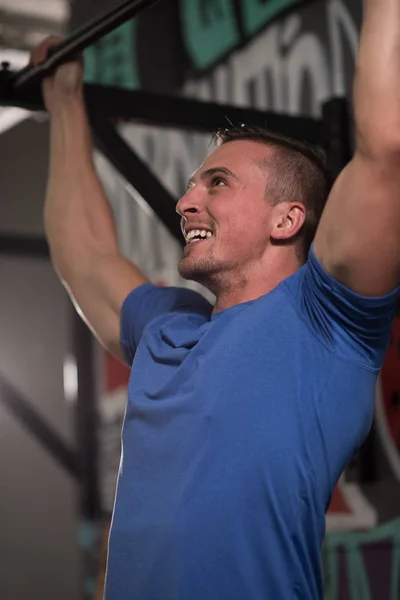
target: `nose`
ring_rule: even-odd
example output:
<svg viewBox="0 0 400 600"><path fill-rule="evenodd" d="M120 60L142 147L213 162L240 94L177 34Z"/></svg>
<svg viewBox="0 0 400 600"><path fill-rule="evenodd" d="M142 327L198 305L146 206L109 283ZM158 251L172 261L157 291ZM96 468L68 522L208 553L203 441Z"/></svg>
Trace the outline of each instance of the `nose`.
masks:
<svg viewBox="0 0 400 600"><path fill-rule="evenodd" d="M193 190L190 190L184 194L178 202L176 206L176 211L181 217L181 222L180 224L182 233L185 236L184 228L189 214L194 214L198 213L198 207L196 207L196 203L192 200L193 196L190 192Z"/></svg>
<svg viewBox="0 0 400 600"><path fill-rule="evenodd" d="M179 215L185 220L189 214L199 214L200 210L199 194L194 193L194 189L191 189L183 195L176 205L176 210Z"/></svg>

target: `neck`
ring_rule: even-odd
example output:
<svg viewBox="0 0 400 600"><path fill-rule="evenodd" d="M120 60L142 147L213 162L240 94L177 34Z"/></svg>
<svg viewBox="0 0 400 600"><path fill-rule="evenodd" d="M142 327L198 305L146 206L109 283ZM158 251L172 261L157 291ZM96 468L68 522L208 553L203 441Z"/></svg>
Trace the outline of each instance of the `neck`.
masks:
<svg viewBox="0 0 400 600"><path fill-rule="evenodd" d="M294 255L293 252L285 253L280 252L279 258L272 260L270 255L267 265L264 261L260 264L247 267L239 272L231 273L224 273L209 289L216 295L216 303L213 312L218 312L242 303L257 299L268 293L273 289L282 281L297 271L301 266L298 260Z"/></svg>

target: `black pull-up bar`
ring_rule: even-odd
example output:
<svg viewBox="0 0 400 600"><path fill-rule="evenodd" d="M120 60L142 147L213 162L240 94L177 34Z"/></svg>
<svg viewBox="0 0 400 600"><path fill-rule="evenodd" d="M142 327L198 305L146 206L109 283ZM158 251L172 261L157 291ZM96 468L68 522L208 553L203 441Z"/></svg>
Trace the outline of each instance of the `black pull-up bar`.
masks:
<svg viewBox="0 0 400 600"><path fill-rule="evenodd" d="M66 62L79 53L125 22L137 15L140 11L158 2L158 0L124 0L111 9L90 21L71 35L58 45L52 49L47 60L38 66L33 66L29 65L16 73L11 86L15 89L19 89L25 86L39 81L45 76L53 71L61 64Z"/></svg>

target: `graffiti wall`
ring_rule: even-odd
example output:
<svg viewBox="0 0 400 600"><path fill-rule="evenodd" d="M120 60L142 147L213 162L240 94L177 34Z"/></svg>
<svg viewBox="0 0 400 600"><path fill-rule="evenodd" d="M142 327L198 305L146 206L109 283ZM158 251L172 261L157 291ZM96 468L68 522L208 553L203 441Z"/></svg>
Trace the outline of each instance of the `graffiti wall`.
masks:
<svg viewBox="0 0 400 600"><path fill-rule="evenodd" d="M86 53L86 80L135 89L180 94L190 97L291 114L319 116L322 102L334 96L350 97L362 12L362 0L317 0L306 2L291 0L164 0L97 44ZM376 416L370 438L339 481L327 517L327 542L325 550L326 596L332 600L339 598L386 599L398 593L399 543L399 522L395 519L400 511L400 318L394 324L391 346L377 387ZM114 209L122 250L158 284L189 285L180 280L176 270L180 249L137 194L123 182L102 157L97 157L98 169ZM188 178L210 150L210 137L196 133L124 124L120 132L177 199L183 192ZM120 383L105 384L102 402L105 429L118 425L123 415L123 397L127 374L119 371ZM103 1L94 3L74 3L74 23L82 22L111 3ZM108 472L104 489L107 505L111 504L113 476ZM371 556L375 556L376 564L387 565L371 571ZM109 358L103 357L105 364L109 370ZM391 581L384 590L382 581Z"/></svg>

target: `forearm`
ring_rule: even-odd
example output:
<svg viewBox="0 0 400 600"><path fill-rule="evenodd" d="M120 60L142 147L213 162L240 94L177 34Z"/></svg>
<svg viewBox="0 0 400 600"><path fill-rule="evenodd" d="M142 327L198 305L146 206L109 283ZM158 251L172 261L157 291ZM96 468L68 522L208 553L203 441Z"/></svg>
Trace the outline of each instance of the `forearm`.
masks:
<svg viewBox="0 0 400 600"><path fill-rule="evenodd" d="M117 237L112 212L95 170L93 162L91 137L83 102L78 97L58 105L51 113L50 155L49 177L45 205L45 226L54 265L64 278L71 269L85 268L95 255L106 255L118 252Z"/></svg>
<svg viewBox="0 0 400 600"><path fill-rule="evenodd" d="M364 18L361 33L359 52L356 65L356 74L354 88L354 107L355 113L357 150L378 158L393 151L397 153L400 147L400 0L364 0Z"/></svg>

